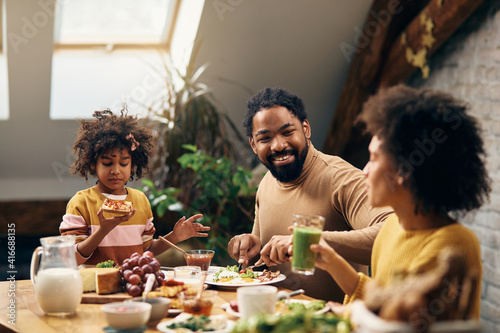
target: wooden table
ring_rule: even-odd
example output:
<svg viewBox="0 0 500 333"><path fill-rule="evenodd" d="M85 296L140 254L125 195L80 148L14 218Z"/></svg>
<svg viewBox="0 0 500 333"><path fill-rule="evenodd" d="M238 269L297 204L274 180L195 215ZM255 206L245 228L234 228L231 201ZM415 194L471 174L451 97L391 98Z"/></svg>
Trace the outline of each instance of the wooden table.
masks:
<svg viewBox="0 0 500 333"><path fill-rule="evenodd" d="M103 314L100 309L101 304L80 304L77 309L74 315L67 317L53 317L45 315L35 298L33 285L30 280L19 280L12 284L8 281L4 281L0 282L0 332L33 332L42 333L49 332L53 333L66 332L70 333L91 332L104 332L102 329L108 326ZM236 292L232 290L219 290L217 300L212 310L212 314L226 314L229 319L237 320L237 318L226 313L221 307L221 305L232 300L236 299ZM293 297L298 299L311 300L312 298L302 295ZM144 332L160 332L154 327L150 327ZM15 320L15 325L9 324L9 313ZM166 317L163 321L173 319L170 317ZM16 304L14 309L11 304Z"/></svg>

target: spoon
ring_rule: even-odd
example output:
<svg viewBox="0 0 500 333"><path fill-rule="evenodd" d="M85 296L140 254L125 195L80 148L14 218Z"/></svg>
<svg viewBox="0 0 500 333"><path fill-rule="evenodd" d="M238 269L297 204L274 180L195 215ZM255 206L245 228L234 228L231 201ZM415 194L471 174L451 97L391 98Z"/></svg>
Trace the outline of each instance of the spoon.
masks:
<svg viewBox="0 0 500 333"><path fill-rule="evenodd" d="M147 279L147 280L143 294L142 301L145 302L146 302L146 298L148 294L152 289L153 286L156 279L156 277L154 274L150 274Z"/></svg>
<svg viewBox="0 0 500 333"><path fill-rule="evenodd" d="M299 295L305 292L304 291L303 289L302 289L301 289L294 291L290 292L282 291L278 292L277 297L276 295L277 300L287 299L293 296Z"/></svg>
<svg viewBox="0 0 500 333"><path fill-rule="evenodd" d="M173 248L183 253L184 254L186 254L186 251L179 247L173 243L169 241L162 236L159 236L160 241L161 240Z"/></svg>

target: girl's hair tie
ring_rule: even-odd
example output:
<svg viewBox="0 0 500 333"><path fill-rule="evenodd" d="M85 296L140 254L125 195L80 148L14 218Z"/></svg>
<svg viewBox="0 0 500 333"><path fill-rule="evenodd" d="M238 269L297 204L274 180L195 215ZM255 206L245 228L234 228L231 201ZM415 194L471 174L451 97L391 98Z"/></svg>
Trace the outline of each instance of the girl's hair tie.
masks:
<svg viewBox="0 0 500 333"><path fill-rule="evenodd" d="M126 137L126 139L131 141L131 151L132 151L136 150L139 145L140 145L135 139L132 133L129 133Z"/></svg>

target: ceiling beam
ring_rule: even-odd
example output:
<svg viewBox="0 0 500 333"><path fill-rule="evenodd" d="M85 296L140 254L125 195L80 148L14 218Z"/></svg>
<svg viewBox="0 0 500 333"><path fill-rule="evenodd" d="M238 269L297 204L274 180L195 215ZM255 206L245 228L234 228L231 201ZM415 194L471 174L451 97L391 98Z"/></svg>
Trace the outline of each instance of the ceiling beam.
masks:
<svg viewBox="0 0 500 333"><path fill-rule="evenodd" d="M361 167L366 163L368 138L362 134L360 128L353 125L355 120L367 98L378 90L382 86L390 86L406 80L417 68L429 72L426 61L431 54L438 49L479 5L484 0L426 0L417 2L410 0L375 0L365 21L362 35L358 36L358 44L351 61L349 71L338 102L323 148L323 152L341 156L355 166ZM369 36L367 40L361 38Z"/></svg>
<svg viewBox="0 0 500 333"><path fill-rule="evenodd" d="M381 72L379 87L388 87L399 83L407 79L417 68L421 68L424 78L427 77L429 68L426 65L426 60L444 43L481 4L484 0L432 0L421 12L406 28L392 46L387 59Z"/></svg>

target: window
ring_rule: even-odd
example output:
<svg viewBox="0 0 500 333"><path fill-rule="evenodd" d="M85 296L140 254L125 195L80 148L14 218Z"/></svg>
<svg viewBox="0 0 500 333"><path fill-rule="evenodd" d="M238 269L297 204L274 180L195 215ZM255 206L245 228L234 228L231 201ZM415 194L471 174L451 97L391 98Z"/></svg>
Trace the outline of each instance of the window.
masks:
<svg viewBox="0 0 500 333"><path fill-rule="evenodd" d="M60 2L57 7L54 38L56 47L97 45L116 46L124 45L131 46L168 46L175 21L176 13L179 7L180 0L72 0Z"/></svg>
<svg viewBox="0 0 500 333"><path fill-rule="evenodd" d="M93 111L108 108L117 113L126 102L131 114L141 113L144 109L139 107L162 86L162 81L155 72L152 65L161 63L158 50L169 52L180 8L186 6L186 1L176 0L73 0L58 2L54 26L54 51L52 67L50 118L58 119L90 118ZM188 0L190 6L193 0Z"/></svg>

